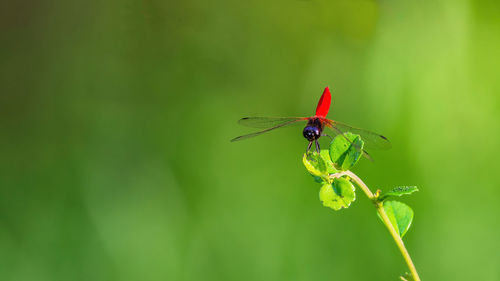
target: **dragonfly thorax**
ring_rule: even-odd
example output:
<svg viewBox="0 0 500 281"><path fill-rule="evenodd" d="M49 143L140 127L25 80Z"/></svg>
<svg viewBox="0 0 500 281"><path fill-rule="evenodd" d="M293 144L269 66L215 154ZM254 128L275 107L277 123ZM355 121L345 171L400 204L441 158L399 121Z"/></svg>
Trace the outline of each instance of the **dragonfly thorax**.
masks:
<svg viewBox="0 0 500 281"><path fill-rule="evenodd" d="M320 138L323 127L321 123L318 119L310 119L303 131L303 135L309 142L314 141Z"/></svg>

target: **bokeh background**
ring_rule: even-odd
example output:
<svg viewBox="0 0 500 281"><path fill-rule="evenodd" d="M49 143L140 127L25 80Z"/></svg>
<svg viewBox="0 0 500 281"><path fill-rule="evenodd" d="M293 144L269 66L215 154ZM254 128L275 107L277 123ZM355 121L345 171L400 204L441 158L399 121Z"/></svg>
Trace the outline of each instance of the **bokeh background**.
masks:
<svg viewBox="0 0 500 281"><path fill-rule="evenodd" d="M322 206L318 199L319 187L302 167L301 158L306 146L299 127L286 128L245 142L229 143L230 138L253 131L237 125L236 120L245 116L296 116L312 114L325 85L333 90L333 107L328 117L385 134L394 144L390 151L371 151L376 162L362 161L354 170L373 189L387 189L401 185L417 185L421 191L402 200L415 209L414 223L404 239L423 280L500 280L500 224L498 142L500 135L500 2L455 0L425 1L316 0L306 1L170 1L148 0L96 1L4 1L0 5L0 280L270 280L395 280L407 269L395 245L362 192L350 208L337 212Z"/></svg>

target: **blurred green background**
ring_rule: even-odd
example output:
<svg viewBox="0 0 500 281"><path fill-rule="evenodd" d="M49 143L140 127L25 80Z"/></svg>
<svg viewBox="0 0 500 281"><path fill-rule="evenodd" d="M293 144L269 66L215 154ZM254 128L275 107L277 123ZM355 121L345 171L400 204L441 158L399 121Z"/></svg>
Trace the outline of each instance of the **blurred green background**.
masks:
<svg viewBox="0 0 500 281"><path fill-rule="evenodd" d="M324 87L329 85L334 95L330 118L385 134L393 144L391 151L371 151L376 162L362 161L354 171L373 189L387 189L400 185L417 185L421 191L403 200L415 210L415 219L405 241L423 280L500 280L500 244L498 163L500 128L500 1L443 0L439 1L226 1L163 1L153 0L69 1L3 1L0 5L0 280L309 280L394 280L407 269L393 241L362 192L350 208L337 212L322 206L318 199L319 187L302 166L301 157L307 144L299 127L284 129L245 142L229 143L230 138L253 131L237 125L236 120L245 116L296 116L312 114Z"/></svg>

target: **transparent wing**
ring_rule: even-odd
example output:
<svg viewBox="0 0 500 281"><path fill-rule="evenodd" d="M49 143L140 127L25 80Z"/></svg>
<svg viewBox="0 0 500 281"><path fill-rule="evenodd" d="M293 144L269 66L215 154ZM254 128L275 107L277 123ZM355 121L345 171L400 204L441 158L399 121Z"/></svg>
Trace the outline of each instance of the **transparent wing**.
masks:
<svg viewBox="0 0 500 281"><path fill-rule="evenodd" d="M293 121L307 120L307 118L301 117L246 117L239 120L238 123L241 125L254 128L269 128L277 126L281 124L286 123Z"/></svg>
<svg viewBox="0 0 500 281"><path fill-rule="evenodd" d="M308 118L296 117L287 117L283 118L277 117L247 117L239 120L238 122L242 125L255 128L266 128L264 130L245 135L239 136L231 140L231 142L242 140L257 136L275 129L287 126L293 124L297 123L299 121L304 121Z"/></svg>
<svg viewBox="0 0 500 281"><path fill-rule="evenodd" d="M346 132L343 132L336 127L332 126L328 121L332 121L331 120L327 120L326 124L326 128L328 128L336 135L340 135L352 145L354 145L352 141L347 138L344 134ZM370 155L365 149L361 149L361 146L355 145L357 146L353 146L359 151L363 151L362 155L367 159L371 161L373 161L373 159Z"/></svg>
<svg viewBox="0 0 500 281"><path fill-rule="evenodd" d="M387 138L382 135L366 130L353 127L350 126L337 121L331 120L327 120L327 124L336 134L349 132L360 135L365 144L365 147L369 149L373 149L386 150L391 148L392 146L390 142Z"/></svg>

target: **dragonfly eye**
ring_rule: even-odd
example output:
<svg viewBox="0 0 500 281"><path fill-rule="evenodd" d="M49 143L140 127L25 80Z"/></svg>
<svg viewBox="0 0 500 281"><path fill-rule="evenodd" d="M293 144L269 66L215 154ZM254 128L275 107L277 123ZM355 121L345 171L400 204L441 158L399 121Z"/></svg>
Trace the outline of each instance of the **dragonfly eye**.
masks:
<svg viewBox="0 0 500 281"><path fill-rule="evenodd" d="M313 141L319 138L320 136L320 132L319 128L312 126L306 126L303 131L303 136L309 141Z"/></svg>

